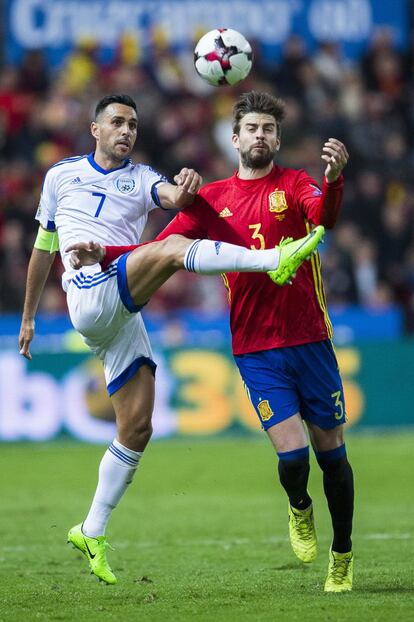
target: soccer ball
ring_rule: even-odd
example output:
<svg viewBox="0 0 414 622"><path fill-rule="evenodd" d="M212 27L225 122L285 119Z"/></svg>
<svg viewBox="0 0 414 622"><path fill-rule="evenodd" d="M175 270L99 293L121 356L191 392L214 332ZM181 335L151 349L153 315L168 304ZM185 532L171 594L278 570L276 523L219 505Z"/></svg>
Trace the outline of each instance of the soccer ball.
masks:
<svg viewBox="0 0 414 622"><path fill-rule="evenodd" d="M195 49L194 56L194 61L196 70L199 75L210 84L214 86L227 85L233 85L246 78L250 71L252 66L252 50L250 44L243 35L233 29L221 28L210 31L205 34L199 41Z"/></svg>

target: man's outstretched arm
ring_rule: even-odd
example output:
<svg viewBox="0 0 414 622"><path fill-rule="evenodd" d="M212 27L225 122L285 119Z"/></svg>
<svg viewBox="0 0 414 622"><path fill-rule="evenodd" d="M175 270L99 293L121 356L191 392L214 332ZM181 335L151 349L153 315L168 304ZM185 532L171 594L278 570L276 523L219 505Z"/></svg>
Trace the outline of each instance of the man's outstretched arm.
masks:
<svg viewBox="0 0 414 622"><path fill-rule="evenodd" d="M327 164L324 174L323 192L319 217L319 223L327 228L331 228L335 225L342 203L343 187L344 183L343 174L343 170L347 163L349 156L345 145L340 141L334 138L329 138L329 140L324 144L321 157Z"/></svg>
<svg viewBox="0 0 414 622"><path fill-rule="evenodd" d="M317 224L323 225L326 229L330 229L334 227L338 218L341 209L342 203L344 184L344 179L342 173L338 178L338 179L329 183L324 177L321 200L320 204Z"/></svg>
<svg viewBox="0 0 414 622"><path fill-rule="evenodd" d="M38 307L40 299L42 293L55 257L55 252L51 252L34 248L33 249L28 268L24 306L19 336L19 344L20 354L29 360L33 359L32 358L29 348L35 332L35 317Z"/></svg>
<svg viewBox="0 0 414 622"><path fill-rule="evenodd" d="M307 219L315 225L322 225L327 229L333 228L339 215L342 203L344 184L343 170L348 160L348 153L345 145L336 139L331 138L324 144L321 157L327 164L324 173L322 189L319 188L315 180L303 171L299 175L295 188L296 201Z"/></svg>
<svg viewBox="0 0 414 622"><path fill-rule="evenodd" d="M202 183L202 178L194 169L183 168L174 178L176 185L167 183L157 186L157 193L160 206L165 209L183 209L191 205L194 200L196 194Z"/></svg>

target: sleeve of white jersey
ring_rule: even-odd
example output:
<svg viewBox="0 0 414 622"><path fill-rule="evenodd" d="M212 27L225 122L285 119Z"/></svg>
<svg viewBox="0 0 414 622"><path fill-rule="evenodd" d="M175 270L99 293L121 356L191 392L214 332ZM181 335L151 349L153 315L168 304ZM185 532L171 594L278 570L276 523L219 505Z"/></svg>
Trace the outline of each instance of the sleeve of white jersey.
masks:
<svg viewBox="0 0 414 622"><path fill-rule="evenodd" d="M143 187L145 188L145 195L146 209L150 211L156 208L161 207L158 196L157 188L161 185L165 183L169 183L168 179L163 175L159 173L150 166L143 167L142 176Z"/></svg>
<svg viewBox="0 0 414 622"><path fill-rule="evenodd" d="M36 218L44 229L51 231L55 231L56 228L55 223L55 218L57 203L55 177L49 170L44 179L39 203L35 218Z"/></svg>

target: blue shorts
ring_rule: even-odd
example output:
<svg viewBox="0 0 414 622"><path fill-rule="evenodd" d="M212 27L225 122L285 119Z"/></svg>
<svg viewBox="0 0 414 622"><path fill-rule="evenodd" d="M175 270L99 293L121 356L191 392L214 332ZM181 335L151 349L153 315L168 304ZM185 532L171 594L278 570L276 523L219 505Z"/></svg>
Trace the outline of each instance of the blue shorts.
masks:
<svg viewBox="0 0 414 622"><path fill-rule="evenodd" d="M303 419L324 429L331 429L345 422L346 415L342 383L335 354L330 340L234 356L243 380L248 396L254 407L265 430L299 412Z"/></svg>

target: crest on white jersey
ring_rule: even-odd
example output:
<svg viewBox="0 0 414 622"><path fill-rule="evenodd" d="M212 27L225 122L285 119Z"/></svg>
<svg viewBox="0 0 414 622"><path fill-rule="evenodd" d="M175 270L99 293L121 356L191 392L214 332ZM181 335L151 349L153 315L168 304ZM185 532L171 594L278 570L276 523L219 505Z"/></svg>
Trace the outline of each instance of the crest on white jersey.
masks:
<svg viewBox="0 0 414 622"><path fill-rule="evenodd" d="M132 192L134 190L135 186L135 182L132 178L126 177L119 177L116 181L116 186L119 191L124 194L128 194Z"/></svg>

